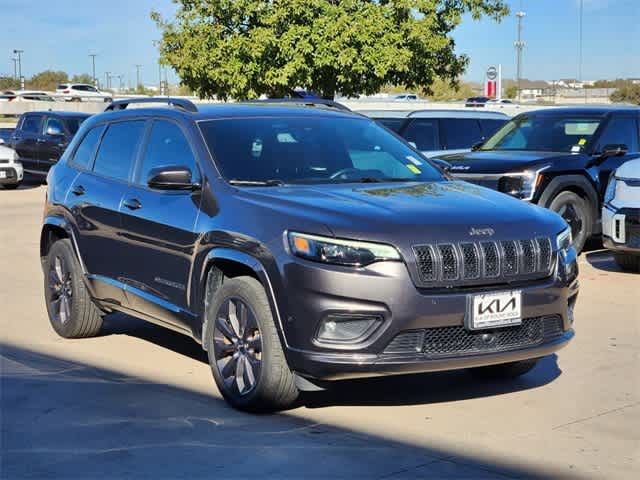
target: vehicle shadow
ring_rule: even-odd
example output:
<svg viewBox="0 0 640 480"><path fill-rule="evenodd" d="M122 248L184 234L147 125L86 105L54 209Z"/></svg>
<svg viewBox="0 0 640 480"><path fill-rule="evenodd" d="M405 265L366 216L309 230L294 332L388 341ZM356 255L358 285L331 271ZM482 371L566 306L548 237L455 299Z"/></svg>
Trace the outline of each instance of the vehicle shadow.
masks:
<svg viewBox="0 0 640 480"><path fill-rule="evenodd" d="M608 250L595 250L590 252L589 252L584 255L585 260L594 268L600 270L608 272L617 272L624 273L622 270L614 260L612 252Z"/></svg>
<svg viewBox="0 0 640 480"><path fill-rule="evenodd" d="M26 190L38 188L44 184L43 180L35 178L29 176L25 176L21 184L15 189L7 189L1 186L0 187L0 192L4 191L7 192L18 190Z"/></svg>
<svg viewBox="0 0 640 480"><path fill-rule="evenodd" d="M357 380L346 380L330 383L325 391L304 393L301 404L310 408L318 408L341 405L382 406L427 404L493 396L541 387L553 381L562 373L557 363L557 355L551 355L540 360L537 366L526 375L514 380L492 381L475 377L465 370L406 375L398 375ZM106 317L101 335L129 335L152 343L179 354L204 363L208 363L207 354L198 343L186 336L122 314L115 314Z"/></svg>
<svg viewBox="0 0 640 480"><path fill-rule="evenodd" d="M263 479L300 478L332 479L409 478L579 478L566 472L552 471L543 458L534 466L522 466L510 454L485 456L471 451L454 450L425 439L418 444L375 435L329 423L319 423L303 416L304 410L270 415L255 416L235 411L214 395L205 395L179 385L162 384L121 371L99 368L14 345L0 344L0 396L1 418L0 470L3 478L190 478L248 478L258 475Z"/></svg>

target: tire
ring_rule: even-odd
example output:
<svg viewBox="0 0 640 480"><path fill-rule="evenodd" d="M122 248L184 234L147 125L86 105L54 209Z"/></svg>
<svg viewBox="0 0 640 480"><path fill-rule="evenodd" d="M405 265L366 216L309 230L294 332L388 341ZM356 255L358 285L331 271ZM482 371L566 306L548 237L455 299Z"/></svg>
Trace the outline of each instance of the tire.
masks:
<svg viewBox="0 0 640 480"><path fill-rule="evenodd" d="M614 252L614 258L616 262L622 270L627 271L636 272L640 272L640 255L636 255L618 252Z"/></svg>
<svg viewBox="0 0 640 480"><path fill-rule="evenodd" d="M572 191L564 191L556 195L547 207L551 210L561 215L567 222L572 229L573 245L578 254L582 251L586 242L592 235L593 223L593 215L590 203Z"/></svg>
<svg viewBox="0 0 640 480"><path fill-rule="evenodd" d="M100 330L103 320L100 312L91 299L82 278L83 274L69 239L62 239L54 243L49 250L45 263L45 272L44 285L46 306L51 324L58 335L65 338L85 338L95 336Z"/></svg>
<svg viewBox="0 0 640 480"><path fill-rule="evenodd" d="M73 97L71 100L71 102L81 102L81 98L77 97Z"/></svg>
<svg viewBox="0 0 640 480"><path fill-rule="evenodd" d="M294 377L287 364L264 288L255 278L245 276L225 280L215 294L206 312L209 323L206 338L209 361L216 384L226 401L239 410L254 412L263 412L283 410L291 407L295 404L299 393L294 381Z"/></svg>
<svg viewBox="0 0 640 480"><path fill-rule="evenodd" d="M470 369L470 372L476 377L488 379L514 379L527 373L535 367L539 359L535 358L521 361L487 366Z"/></svg>

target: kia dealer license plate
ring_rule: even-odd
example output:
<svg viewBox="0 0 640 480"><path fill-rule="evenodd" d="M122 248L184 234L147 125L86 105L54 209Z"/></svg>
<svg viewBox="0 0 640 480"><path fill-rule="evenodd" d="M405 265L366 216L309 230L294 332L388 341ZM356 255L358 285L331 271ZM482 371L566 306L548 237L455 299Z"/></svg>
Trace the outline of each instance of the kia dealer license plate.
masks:
<svg viewBox="0 0 640 480"><path fill-rule="evenodd" d="M466 321L467 328L471 330L477 330L512 326L521 324L521 304L522 292L518 290L486 294L470 295L468 299L468 311Z"/></svg>

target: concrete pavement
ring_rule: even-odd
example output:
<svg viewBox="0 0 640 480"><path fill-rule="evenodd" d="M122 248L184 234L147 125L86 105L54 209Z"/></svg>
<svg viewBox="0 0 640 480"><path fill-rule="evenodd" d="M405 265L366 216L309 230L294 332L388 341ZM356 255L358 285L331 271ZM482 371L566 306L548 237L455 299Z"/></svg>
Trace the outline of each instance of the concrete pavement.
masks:
<svg viewBox="0 0 640 480"><path fill-rule="evenodd" d="M0 192L0 478L249 478L492 478L640 478L640 275L619 272L608 252L593 251L581 257L581 292L576 311L576 337L569 347L544 360L529 374L514 382L482 383L462 371L351 382L336 391L308 396L303 407L276 415L252 416L234 411L223 402L215 386L204 353L195 342L176 333L118 314L108 319L101 337L83 340L62 340L50 328L44 307L38 246L44 187L28 185L16 191Z"/></svg>

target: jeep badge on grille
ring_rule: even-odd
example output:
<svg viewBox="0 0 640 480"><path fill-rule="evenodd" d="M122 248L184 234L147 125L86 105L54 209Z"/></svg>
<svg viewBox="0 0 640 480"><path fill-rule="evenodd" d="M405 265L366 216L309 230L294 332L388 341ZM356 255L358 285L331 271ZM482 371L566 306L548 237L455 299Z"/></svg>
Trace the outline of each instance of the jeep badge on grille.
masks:
<svg viewBox="0 0 640 480"><path fill-rule="evenodd" d="M472 227L469 231L469 235L472 236L493 236L495 232L494 229L490 228L476 228Z"/></svg>

